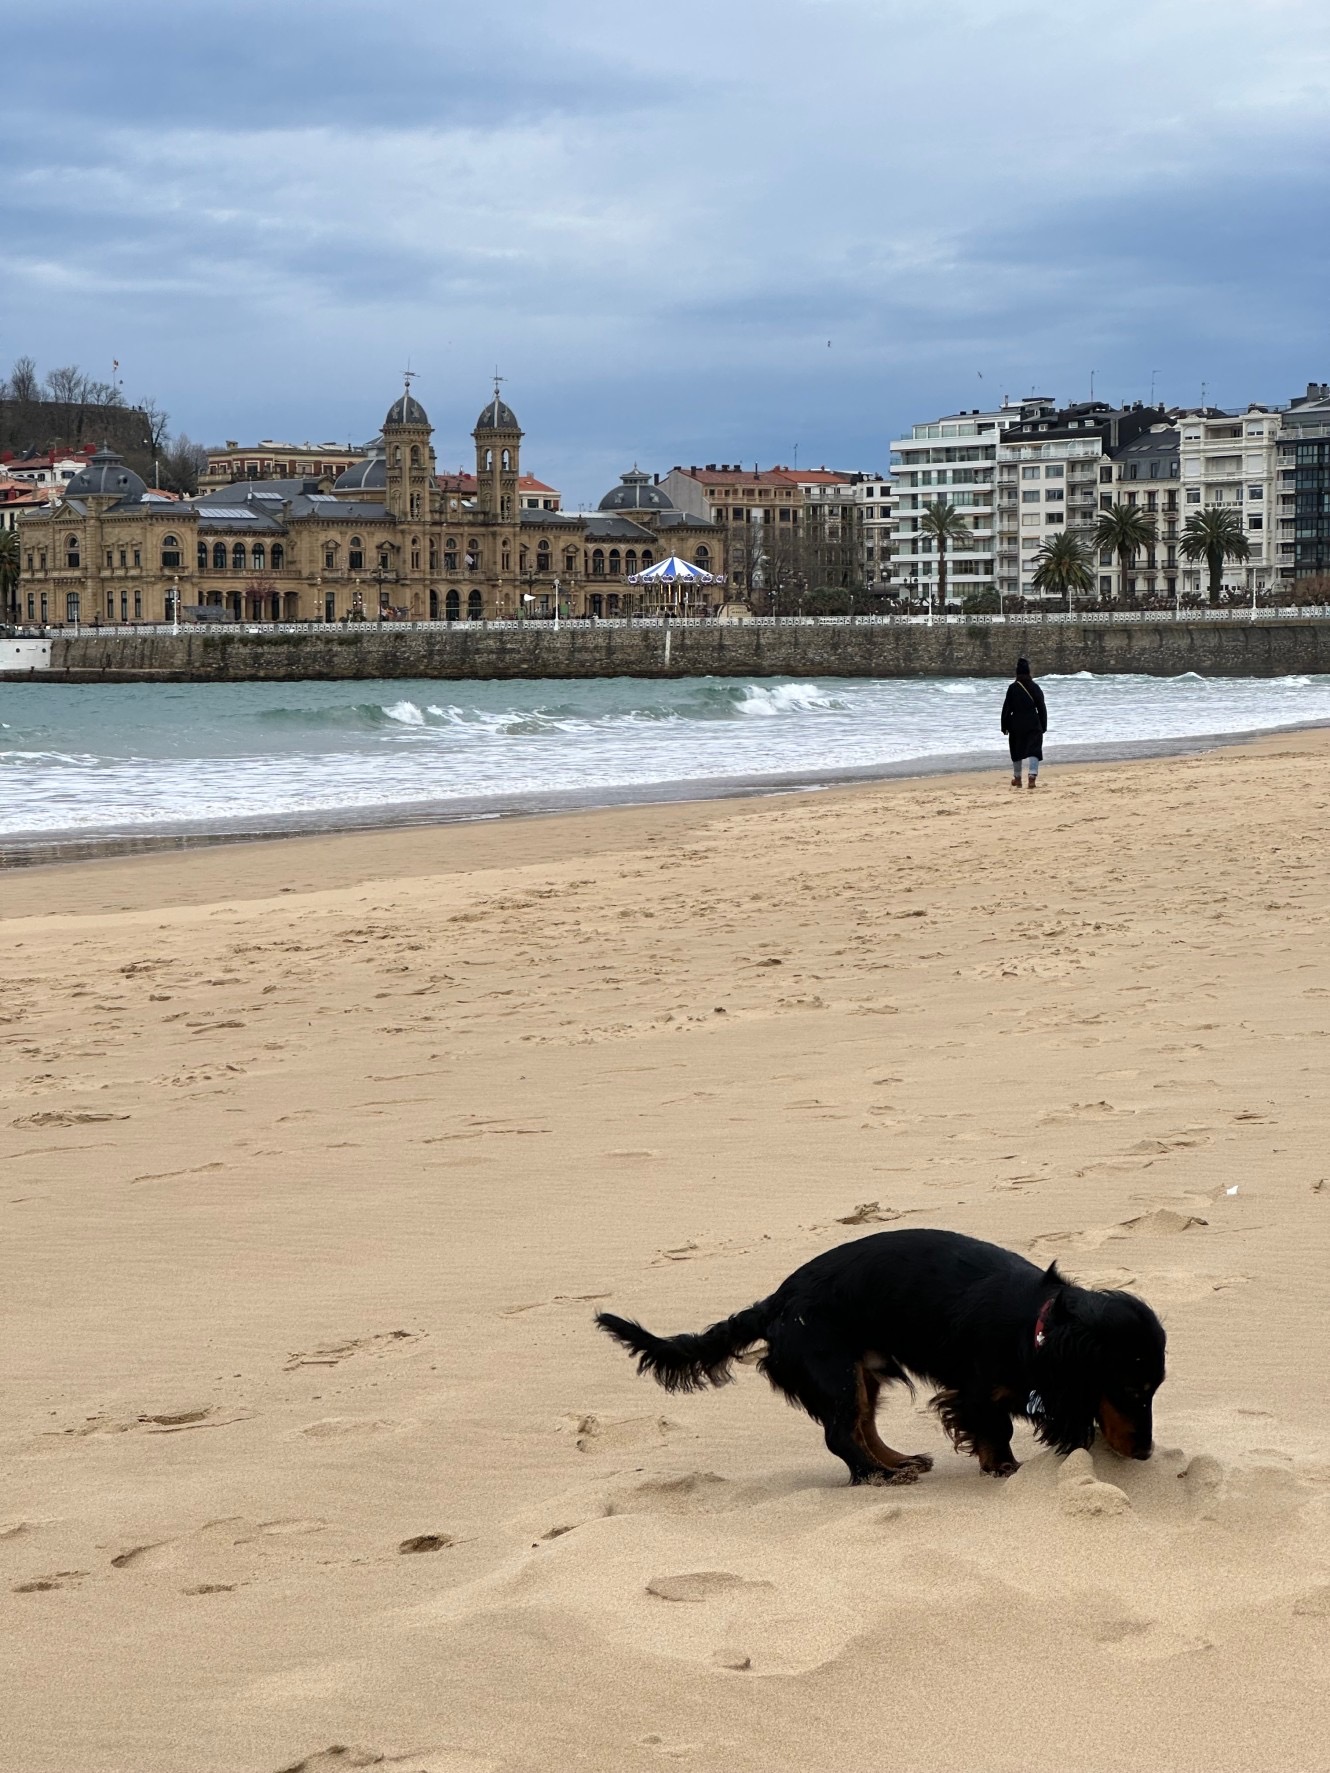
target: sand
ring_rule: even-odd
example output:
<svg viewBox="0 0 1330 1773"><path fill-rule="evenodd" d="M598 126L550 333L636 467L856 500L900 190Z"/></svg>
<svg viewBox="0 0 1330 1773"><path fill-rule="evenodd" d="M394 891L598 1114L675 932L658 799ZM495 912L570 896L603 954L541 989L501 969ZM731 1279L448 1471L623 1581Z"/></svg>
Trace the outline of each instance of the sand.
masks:
<svg viewBox="0 0 1330 1773"><path fill-rule="evenodd" d="M1314 733L1184 760L1049 772L1037 795L1012 794L1000 773L750 801L273 843L4 875L3 1389L0 1393L0 1676L4 1773L269 1773L372 1765L428 1773L947 1769L1306 1769L1330 1766L1330 1157L1324 1133L1330 1046L1330 742ZM1171 1360L1150 1464L1126 1464L1101 1447L1061 1463L1018 1432L1022 1471L1000 1483L950 1451L923 1400L888 1399L886 1437L938 1462L911 1490L850 1489L815 1429L746 1368L724 1392L669 1398L590 1325L602 1302L665 1331L697 1327L768 1292L795 1264L841 1240L893 1223L958 1227L1146 1295L1168 1324Z"/></svg>

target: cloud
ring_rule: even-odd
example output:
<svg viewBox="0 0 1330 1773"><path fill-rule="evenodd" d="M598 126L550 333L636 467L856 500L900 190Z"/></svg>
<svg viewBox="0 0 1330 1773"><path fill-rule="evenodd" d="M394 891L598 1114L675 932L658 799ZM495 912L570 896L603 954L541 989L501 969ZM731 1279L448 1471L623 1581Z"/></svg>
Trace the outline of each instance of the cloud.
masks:
<svg viewBox="0 0 1330 1773"><path fill-rule="evenodd" d="M1322 325L1309 292L1325 285L1317 175L1330 145L1330 13L1320 0L1168 0L1125 14L1117 0L815 0L676 0L667 16L589 0L480 9L431 0L384 7L235 0L213 13L150 1L112 14L75 8L62 32L8 38L11 153L0 197L0 365L20 352L101 371L119 357L129 392L152 386L191 436L370 434L411 357L445 460L461 459L494 362L528 431L530 465L590 501L630 462L788 457L876 467L910 420L1037 385L1051 393L1139 391L1155 369L1165 397L1273 398L1326 371Z"/></svg>

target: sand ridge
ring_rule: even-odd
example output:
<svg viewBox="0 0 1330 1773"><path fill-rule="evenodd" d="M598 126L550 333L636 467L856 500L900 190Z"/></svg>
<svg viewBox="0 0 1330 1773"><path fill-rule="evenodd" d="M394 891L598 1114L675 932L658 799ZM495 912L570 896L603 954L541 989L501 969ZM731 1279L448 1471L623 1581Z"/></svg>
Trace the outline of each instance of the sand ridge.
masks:
<svg viewBox="0 0 1330 1773"><path fill-rule="evenodd" d="M1031 1767L1052 1735L1077 1769L1318 1766L1330 1598L1330 1413L1323 1397L1330 1192L1321 1107L1330 1052L1330 782L1317 733L1194 759L1056 772L1034 797L970 776L715 806L249 846L6 875L0 1195L8 1254L0 1583L8 1715L0 1769L310 1769L378 1765L454 1773L570 1768L835 1769L864 1737L912 1769ZM817 1249L894 1223L953 1225L1151 1299L1171 1334L1156 1460L1128 1467L1101 1448L1061 1463L1018 1435L1022 1472L1000 1485L950 1453L922 1399L888 1398L889 1438L938 1460L910 1491L850 1491L816 1431L745 1366L724 1392L674 1399L646 1384L590 1324L602 1301L664 1330L694 1328L761 1295Z"/></svg>

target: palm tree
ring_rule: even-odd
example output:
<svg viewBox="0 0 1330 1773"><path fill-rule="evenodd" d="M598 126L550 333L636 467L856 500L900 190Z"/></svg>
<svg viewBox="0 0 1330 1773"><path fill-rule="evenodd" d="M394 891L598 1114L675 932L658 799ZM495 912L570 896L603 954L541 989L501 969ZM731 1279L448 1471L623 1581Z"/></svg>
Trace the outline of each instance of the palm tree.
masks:
<svg viewBox="0 0 1330 1773"><path fill-rule="evenodd" d="M1193 562L1205 558L1209 571L1209 597L1211 604L1217 604L1221 593L1224 564L1229 559L1244 561L1250 557L1251 549L1243 531L1240 514L1231 507L1208 505L1188 517L1180 545L1182 555Z"/></svg>
<svg viewBox="0 0 1330 1773"><path fill-rule="evenodd" d="M1117 555L1121 574L1120 594L1125 594L1128 580L1137 553L1156 542L1155 518L1139 507L1131 504L1114 504L1100 516L1092 541L1096 550L1108 549Z"/></svg>
<svg viewBox="0 0 1330 1773"><path fill-rule="evenodd" d="M971 532L961 517L958 508L944 499L940 498L924 505L920 525L920 532L936 540L939 557L939 604L941 611L945 613L946 601L946 551L949 543L958 544L971 540Z"/></svg>
<svg viewBox="0 0 1330 1773"><path fill-rule="evenodd" d="M19 538L16 531L0 528L0 621L7 621L16 618L18 606L18 589L20 574L20 559Z"/></svg>
<svg viewBox="0 0 1330 1773"><path fill-rule="evenodd" d="M1047 539L1037 554L1033 583L1039 590L1067 598L1069 609L1075 592L1091 592L1095 585L1095 577L1090 559L1084 545L1078 537L1067 531L1060 531Z"/></svg>

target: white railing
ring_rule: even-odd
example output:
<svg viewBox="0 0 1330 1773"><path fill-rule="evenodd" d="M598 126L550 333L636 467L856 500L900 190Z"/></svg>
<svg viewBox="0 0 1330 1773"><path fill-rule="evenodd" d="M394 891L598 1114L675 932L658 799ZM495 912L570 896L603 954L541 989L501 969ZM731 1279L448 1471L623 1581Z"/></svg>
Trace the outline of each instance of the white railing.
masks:
<svg viewBox="0 0 1330 1773"><path fill-rule="evenodd" d="M561 617L557 628L552 618L399 621L357 624L302 622L183 623L178 630L170 622L125 624L18 626L12 631L18 637L116 638L216 632L246 636L339 634L357 638L400 635L417 632L524 631L539 635L571 630L667 628L677 631L695 628L747 628L832 627L881 628L937 625L968 626L985 624L1064 625L1182 624L1325 621L1330 619L1330 605L1253 608L1249 605L1156 610L1027 611L1016 613L965 613L952 609L945 613L807 615L789 614L737 618L649 615L606 617Z"/></svg>

